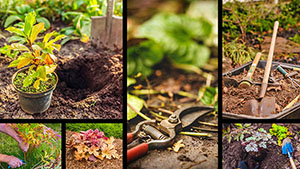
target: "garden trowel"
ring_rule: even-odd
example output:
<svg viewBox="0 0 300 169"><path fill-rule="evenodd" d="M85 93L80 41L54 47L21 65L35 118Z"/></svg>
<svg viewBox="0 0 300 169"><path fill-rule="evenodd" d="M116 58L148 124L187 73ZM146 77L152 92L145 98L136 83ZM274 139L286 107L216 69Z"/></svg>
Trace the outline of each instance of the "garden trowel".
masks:
<svg viewBox="0 0 300 169"><path fill-rule="evenodd" d="M273 54L274 53L275 43L279 23L277 20L274 25L273 34L268 56L267 61L264 72L263 82L262 82L260 94L258 100L255 99L249 100L246 102L243 108L245 114L251 115L259 117L271 116L275 112L276 108L275 97L265 97L266 89L267 91L268 82L271 70Z"/></svg>
<svg viewBox="0 0 300 169"><path fill-rule="evenodd" d="M283 140L282 149L282 154L288 154L289 159L292 167L294 169L296 169L296 167L291 154L293 151L293 149L290 138L286 137L288 138L286 138Z"/></svg>

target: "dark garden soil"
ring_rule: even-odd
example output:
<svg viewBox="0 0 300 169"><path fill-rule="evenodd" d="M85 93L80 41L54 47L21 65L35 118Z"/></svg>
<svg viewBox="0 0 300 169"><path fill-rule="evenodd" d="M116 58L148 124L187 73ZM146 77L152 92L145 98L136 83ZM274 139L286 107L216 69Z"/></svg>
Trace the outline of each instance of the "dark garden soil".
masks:
<svg viewBox="0 0 300 169"><path fill-rule="evenodd" d="M237 80L238 82L242 80L247 74L247 70L238 75L234 76L224 76L222 82L223 86L222 99L223 104L222 109L223 107L223 112L227 112L237 114L244 114L243 107L248 100L254 99L258 99L259 94L261 89L260 85L251 85L249 89L244 89L232 86L230 83L224 83L224 78L229 78ZM283 78L283 76L280 72L276 70L272 70L271 73L274 79L279 79L276 81L282 85L278 86L269 86L267 89L266 96L271 96L275 97L276 103L276 114L282 111L284 107L298 96L300 92L300 88L293 88L290 80L286 78ZM253 75L253 81L258 82L262 82L263 77L264 73L264 69L257 68ZM294 78L300 80L300 73L291 78ZM292 72L289 69L284 69L288 72Z"/></svg>
<svg viewBox="0 0 300 169"><path fill-rule="evenodd" d="M241 145L241 142L236 141L232 139L231 143L228 142L227 137L223 137L222 142L222 168L227 169L236 169L240 163L240 162L244 160L250 163L255 163L250 158L249 154L245 151L245 147ZM271 169L291 168L288 156L282 154L282 148L278 145L272 144L267 146L269 148L266 150L267 154L264 160L260 164L260 169L266 169L273 168ZM293 133L291 136L292 145L294 149L292 156L298 169L300 166L300 140L298 135L300 128L299 124L290 124L277 124L282 125L288 127L289 131ZM268 133L271 126L272 128L272 123L262 123L258 124L251 124L257 128L264 128ZM273 139L277 142L277 138L273 135ZM231 125L233 128L234 126L232 123ZM248 169L252 169L251 167Z"/></svg>
<svg viewBox="0 0 300 169"><path fill-rule="evenodd" d="M198 168L218 168L218 133L216 132L200 131L204 133L209 133L213 135L211 138L186 136L187 135L177 135L175 141L176 142L182 139L185 147L181 148L178 153L167 149L157 150L152 150L142 157L128 164L128 168L133 169L141 168L145 169L162 168L170 169L177 168L184 168L182 169L191 168L195 169ZM150 95L142 97L146 102L149 107L157 107L172 111L176 110L179 106L186 106L196 104L203 104L200 102L197 103L196 99L185 97L178 95L178 91L184 91L192 94L197 95L200 87L204 87L203 86L207 80L203 77L194 73L189 73L173 68L167 61L163 62L155 67L154 74L147 79L137 83L138 84L142 84L142 88L154 89L159 91L164 90L167 94ZM144 120L138 116L128 122L127 132L132 132L135 128L137 123L138 123ZM209 115L200 120L217 124L218 117L213 115ZM217 70L209 73L212 73L214 77L211 86L217 86ZM217 130L217 127L211 127L204 125L196 124L193 125L198 127ZM146 110L142 110L146 115L152 118L156 118ZM200 132L193 129L188 129L187 131ZM163 114L164 116L168 116L168 114Z"/></svg>
<svg viewBox="0 0 300 169"><path fill-rule="evenodd" d="M9 60L0 58L0 72L1 76L0 83L0 118L12 118L16 119L21 118L50 119L54 119L58 118L63 119L67 118L82 119L103 119L121 119L123 116L122 110L123 106L122 86L123 82L123 50L118 50L112 51L105 49L97 49L89 43L85 44L78 41L70 41L63 46L59 55L58 68L56 69L59 79L58 85L54 91L50 108L45 113L32 115L26 114L20 107L17 94L13 89L11 83L11 78L16 69L7 67ZM0 47L2 47L4 42L0 40Z"/></svg>
<svg viewBox="0 0 300 169"><path fill-rule="evenodd" d="M74 150L69 148L66 148L66 168L69 169L100 169L98 168L105 169L118 169L122 168L123 164L122 160L123 148L123 143L122 139L115 139L116 149L118 154L121 155L120 158L121 159L110 159L110 160L106 158L103 160L97 160L96 162L86 161L85 160L79 161L75 160L74 154ZM72 131L66 131L66 142L69 142L69 138L71 137L72 133Z"/></svg>

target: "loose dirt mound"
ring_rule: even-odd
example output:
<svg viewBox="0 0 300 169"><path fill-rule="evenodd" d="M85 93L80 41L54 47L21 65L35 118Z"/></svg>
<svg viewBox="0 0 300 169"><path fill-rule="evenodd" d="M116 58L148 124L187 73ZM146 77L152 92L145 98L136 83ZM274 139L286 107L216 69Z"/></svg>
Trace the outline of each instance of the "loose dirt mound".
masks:
<svg viewBox="0 0 300 169"><path fill-rule="evenodd" d="M124 116L122 112L123 106L123 98L122 94L123 88L123 60L122 51L111 51L103 49L96 49L89 44L85 44L75 41L73 41L63 46L56 71L59 77L59 82L54 92L50 108L45 113L34 115L28 115L22 111L18 102L18 98L11 85L11 77L16 70L12 68L7 68L7 64L0 69L1 76L0 83L0 118L49 118L53 119L60 118L88 118L93 119L97 118L116 119L120 119Z"/></svg>
<svg viewBox="0 0 300 169"><path fill-rule="evenodd" d="M223 138L222 143L223 146L222 155L223 162L222 167L225 169L236 169L242 160L248 161L250 158L248 154L243 147L240 142L235 141L232 139L231 143L228 143L227 138ZM267 154L265 158L260 164L260 168L264 169L267 168L277 169L286 168L290 167L288 156L282 154L281 146L280 146L273 144L272 145L268 145L268 147ZM293 133L292 139L292 144L294 149L294 153L292 155L294 160L297 167L298 169L300 166L299 160L300 150L298 144L299 146L300 141L296 133L298 133L298 132L300 128L295 124L287 125L289 124L277 124L280 125L288 126L289 130ZM258 128L263 128L268 132L271 127L272 127L272 123L268 123L270 124L251 124L254 125ZM275 141L277 142L277 138L273 137Z"/></svg>
<svg viewBox="0 0 300 169"><path fill-rule="evenodd" d="M96 162L84 161L79 161L75 160L74 155L74 150L72 150L69 148L67 148L66 151L66 168L71 169L100 169L98 168L107 169L118 169L122 168L123 163L122 161L122 157L121 155L120 159L112 159L110 160L105 158L104 160L97 160ZM123 151L122 144L123 146L122 140L120 139L116 139L115 142L117 146L116 147L118 154L122 155ZM69 138L71 137L72 133L71 131L66 131L66 141L69 142Z"/></svg>

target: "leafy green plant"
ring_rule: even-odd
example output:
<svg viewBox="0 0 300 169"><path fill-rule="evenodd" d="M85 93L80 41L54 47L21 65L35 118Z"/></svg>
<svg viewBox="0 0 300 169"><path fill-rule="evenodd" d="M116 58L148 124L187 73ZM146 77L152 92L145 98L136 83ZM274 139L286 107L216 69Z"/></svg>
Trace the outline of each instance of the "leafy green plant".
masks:
<svg viewBox="0 0 300 169"><path fill-rule="evenodd" d="M287 127L278 125L274 123L273 125L272 123L272 128L269 130L270 134L277 137L278 139L278 145L281 146L282 144L282 140L292 134L289 132Z"/></svg>
<svg viewBox="0 0 300 169"><path fill-rule="evenodd" d="M57 143L59 143L61 139L61 136L56 132L52 129L40 123L13 123L9 125L15 130L25 143L29 144L29 148L28 152L24 153L24 161L25 161L29 162L31 158L39 154L42 160L36 164L34 164L35 168L57 168L61 167L61 152L59 147L56 147ZM45 144L52 147L50 148L52 149L47 149L50 151L46 151ZM43 149L41 153L39 149Z"/></svg>
<svg viewBox="0 0 300 169"><path fill-rule="evenodd" d="M13 26L18 26L22 28L24 27L25 23L25 19L28 14L32 12L35 12L36 14L36 21L39 23L44 23L44 27L47 29L51 28L50 27L50 23L48 19L39 15L39 11L40 12L46 9L47 8L42 8L34 9L32 8L28 5L23 4L19 6L17 6L15 11L11 11L11 15L7 17L6 22L5 20L4 26L5 28L9 26L14 23L14 22L19 21L18 23Z"/></svg>
<svg viewBox="0 0 300 169"><path fill-rule="evenodd" d="M257 130L259 131L252 130L249 137L245 138L245 141L242 141L242 145L245 146L245 150L248 152L258 152L262 150L263 149L267 149L267 145L270 144L276 144L276 142L271 138L273 137L262 128L261 128Z"/></svg>
<svg viewBox="0 0 300 169"><path fill-rule="evenodd" d="M61 44L63 44L70 40L80 39L82 42L87 43L91 34L91 18L85 14L81 12L67 12L62 15L67 19L74 18L72 19L73 23L73 26L71 26L61 29L60 33L65 35L68 37L62 41Z"/></svg>
<svg viewBox="0 0 300 169"><path fill-rule="evenodd" d="M163 50L161 46L155 42L151 40L146 40L148 41L141 42L139 45L131 47L128 48L127 53L128 58L127 63L127 75L129 76L134 75L141 72L143 77L149 76L152 72L152 67L163 59Z"/></svg>
<svg viewBox="0 0 300 169"><path fill-rule="evenodd" d="M209 105L214 106L217 111L218 109L218 88L216 87L212 87L208 86L210 87L204 87L200 89L198 93L198 97L200 98L201 102L205 104L205 105Z"/></svg>
<svg viewBox="0 0 300 169"><path fill-rule="evenodd" d="M74 132L70 139L68 146L75 149L75 155L74 155L76 160L81 160L83 159L91 161L95 161L98 159L102 160L105 158L109 159L116 158L118 159L120 156L115 149L114 138L112 137L109 138L105 137L103 132L101 132L97 129L93 131L92 129L85 131L81 131L80 133L76 133Z"/></svg>
<svg viewBox="0 0 300 169"><path fill-rule="evenodd" d="M295 33L294 37L290 37L289 39L297 43L300 43L300 35L296 34Z"/></svg>
<svg viewBox="0 0 300 169"><path fill-rule="evenodd" d="M167 14L161 13L156 15L139 27L138 37L145 37L153 40L160 45L163 46L163 51L174 63L193 65L198 67L202 67L208 61L210 54L210 49L205 45L206 41L210 36L212 32L212 26L209 22L202 18L200 19L196 19L185 15Z"/></svg>
<svg viewBox="0 0 300 169"><path fill-rule="evenodd" d="M5 44L6 45L1 48L0 49L0 53L12 59L13 59L17 57L19 53L19 51L12 51L9 47L9 45Z"/></svg>
<svg viewBox="0 0 300 169"><path fill-rule="evenodd" d="M123 16L123 3L121 2L116 2L115 4L114 11L114 15L119 16Z"/></svg>
<svg viewBox="0 0 300 169"><path fill-rule="evenodd" d="M252 124L247 123L243 124L239 123L235 123L235 126L238 128L234 128L230 129L230 125L227 126L227 128L223 128L222 130L222 134L223 138L224 138L228 137L227 138L228 143L230 143L233 138L236 141L243 141L245 136L245 134L250 134L252 130L251 125Z"/></svg>
<svg viewBox="0 0 300 169"><path fill-rule="evenodd" d="M56 70L57 64L55 64L56 58L53 52L53 50L59 51L61 47L59 44L55 44L55 42L65 37L62 35L58 35L58 33L54 31L45 35L42 42L36 42L38 35L44 28L44 23L41 23L34 25L36 22L34 11L26 16L25 21L24 29L14 27L10 27L6 29L8 31L12 33L16 34L16 41L21 41L25 39L27 46L23 45L19 43L12 43L9 48L13 50L20 51L21 55L16 59L10 63L9 67L17 67L18 70L23 67L31 64L28 70L24 73L19 73L16 78L14 82L15 84L20 90L34 92L39 91L43 91L55 84L55 77L52 73ZM50 38L54 37L54 39Z"/></svg>
<svg viewBox="0 0 300 169"><path fill-rule="evenodd" d="M222 41L226 43L223 45L223 49L224 55L225 57L229 57L233 62L234 65L240 64L240 65L251 61L253 58L255 54L254 49L250 47L247 46L245 42L243 43L239 43L237 38L231 42L227 42L227 44L224 40Z"/></svg>

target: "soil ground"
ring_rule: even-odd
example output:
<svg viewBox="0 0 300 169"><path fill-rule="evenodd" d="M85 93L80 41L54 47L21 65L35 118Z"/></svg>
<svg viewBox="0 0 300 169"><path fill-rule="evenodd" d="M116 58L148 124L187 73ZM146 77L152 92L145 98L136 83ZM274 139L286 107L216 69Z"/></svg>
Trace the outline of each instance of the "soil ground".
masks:
<svg viewBox="0 0 300 169"><path fill-rule="evenodd" d="M237 114L244 114L245 112L243 109L243 107L247 101L253 99L257 99L262 86L258 85L253 85L246 89L235 87L228 83L224 84L224 79L227 78L234 79L239 82L247 75L247 70L244 70L241 74L234 76L226 76L222 78L223 90L222 96L223 104L222 109L223 107L223 112L227 112ZM299 95L300 88L292 88L292 85L290 79L284 78L280 72L276 70L272 70L271 73L274 79L278 79L277 83L282 84L279 86L269 86L267 89L266 96L274 96L277 106L276 114L282 111L284 107ZM254 82L262 82L262 78L264 74L264 69L257 68L252 78ZM300 80L299 74L291 78ZM291 70L285 69L286 71L291 72Z"/></svg>
<svg viewBox="0 0 300 169"><path fill-rule="evenodd" d="M116 147L117 153L121 155L120 159L110 159L110 160L105 158L104 160L97 160L96 162L86 161L79 161L75 160L74 154L74 150L70 149L71 148L66 148L66 168L69 169L79 169L77 168L84 169L96 169L100 168L105 169L118 169L122 168L123 164L122 160L123 148L123 143L122 139L115 139L115 142L113 142L117 145ZM71 137L72 133L72 131L66 131L66 142L69 142L69 138Z"/></svg>
<svg viewBox="0 0 300 169"><path fill-rule="evenodd" d="M247 160L250 158L248 154L245 150L241 143L236 141L232 139L231 143L228 143L227 137L222 139L222 168L227 169L236 169L242 160ZM273 144L272 145L268 145L267 154L264 160L260 164L260 169L265 169L270 168L274 169L291 168L289 160L287 155L283 155L281 146ZM283 125L288 127L289 131L293 133L291 136L292 145L294 149L292 156L298 169L300 166L300 146L299 131L300 127L299 124L295 124L276 124L279 125ZM257 128L264 128L268 133L271 126L272 128L272 123L262 123L258 124L251 124ZM273 139L277 142L277 138L273 135ZM230 125L233 126L233 124Z"/></svg>
<svg viewBox="0 0 300 169"><path fill-rule="evenodd" d="M13 68L7 68L10 59L0 58L0 72L1 76L0 83L0 118L5 119L11 118L16 119L22 118L29 119L83 119L120 119L124 117L122 112L123 106L123 51L119 50L111 51L107 49L97 49L89 43L85 44L78 41L71 41L63 45L58 58L58 68L55 70L59 77L59 81L57 86L53 93L52 101L49 109L44 113L32 115L25 113L21 108L18 101L18 97L11 84L11 78L17 69ZM0 39L0 47L4 46L4 41Z"/></svg>
<svg viewBox="0 0 300 169"><path fill-rule="evenodd" d="M182 169L191 168L195 169L208 168L218 168L218 132L213 132L201 131L201 132L213 134L213 138L205 138L182 135L177 135L174 142L176 142L182 139L185 147L181 148L178 153L167 149L159 150L157 149L149 151L146 155L132 162L127 166L130 169L144 168L142 169L163 168L169 169L178 168L184 168ZM206 79L194 73L188 73L174 68L167 62L163 62L154 68L155 70L154 74L147 79L141 82L142 86L148 88L160 91L163 90L170 94L144 96L144 99L149 106L160 107L172 111L176 110L176 107L197 104L202 104L200 103L196 103L195 99L180 96L176 93L179 91L185 91L192 94L197 95L199 88L205 84ZM137 117L129 121L127 129L127 132L132 132L135 128L137 123L141 122L143 120L141 117ZM210 115L201 119L201 121L204 121L217 124L218 117ZM217 79L217 69L216 71L211 72L215 78L212 82L212 86L216 86L218 84ZM217 129L216 128L198 124L194 125L202 127L200 128ZM151 117L151 114L146 113L147 116ZM187 131L191 131L197 132L197 131L187 129ZM142 110L142 112L147 112L146 110ZM136 83L140 85L140 82Z"/></svg>

